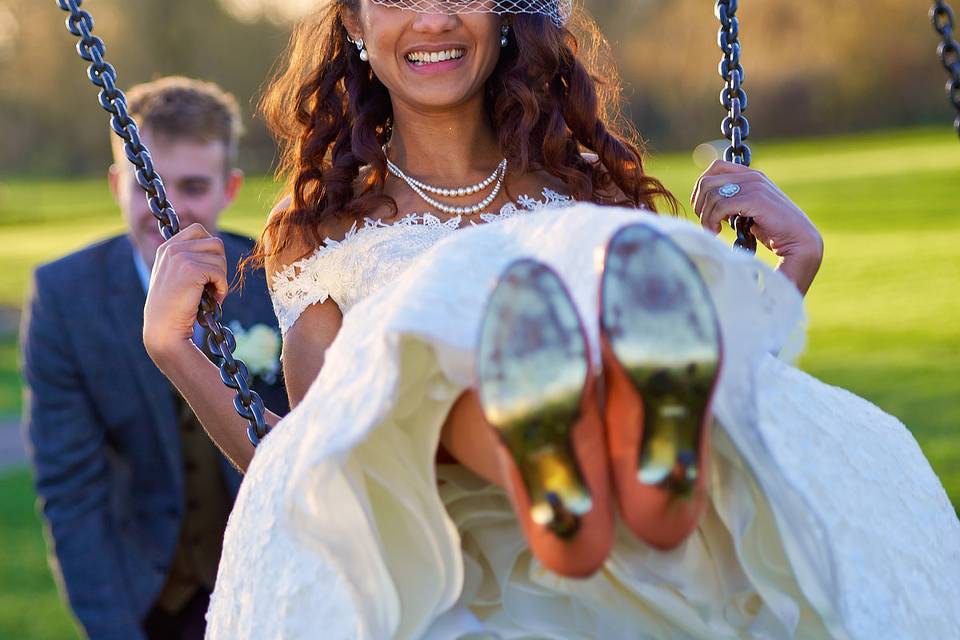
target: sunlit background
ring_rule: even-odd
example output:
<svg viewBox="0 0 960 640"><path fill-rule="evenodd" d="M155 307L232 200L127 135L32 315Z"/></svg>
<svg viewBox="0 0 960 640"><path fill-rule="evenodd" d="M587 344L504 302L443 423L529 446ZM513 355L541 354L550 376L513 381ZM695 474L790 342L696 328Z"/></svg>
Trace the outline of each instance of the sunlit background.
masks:
<svg viewBox="0 0 960 640"><path fill-rule="evenodd" d="M848 388L901 418L913 431L956 505L960 505L960 309L957 284L960 278L960 141L949 125L954 117L944 95L945 73L934 53L938 39L927 18L928 3L897 0L805 0L742 0L740 14L755 167L770 175L812 217L826 238L825 263L808 299L809 346L799 366L827 382ZM35 514L30 475L22 460L17 431L21 403L17 356L17 328L30 271L39 264L123 229L103 178L109 161L107 123L54 0L0 0L0 541L0 638L74 638L77 634L46 565L40 524ZM248 127L240 162L251 178L238 202L224 217L224 227L257 234L278 191L270 176L275 158L274 145L254 114L257 97L286 41L291 23L314 7L317 0L86 0L123 87L173 72L215 81L239 96ZM720 122L717 25L709 0L594 0L586 2L609 40L624 78L623 108L647 140L652 156L647 168L685 201L699 171L691 156L696 145L717 139Z"/></svg>

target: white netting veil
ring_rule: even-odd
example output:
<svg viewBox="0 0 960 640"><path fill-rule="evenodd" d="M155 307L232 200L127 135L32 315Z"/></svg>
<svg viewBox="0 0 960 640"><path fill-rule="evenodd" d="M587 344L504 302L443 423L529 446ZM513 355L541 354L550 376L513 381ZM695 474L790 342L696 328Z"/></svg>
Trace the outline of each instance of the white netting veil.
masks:
<svg viewBox="0 0 960 640"><path fill-rule="evenodd" d="M447 13L451 14L480 13L511 14L523 13L528 14L541 14L550 17L557 26L564 26L571 15L573 8L573 0L372 0L375 4L423 13Z"/></svg>

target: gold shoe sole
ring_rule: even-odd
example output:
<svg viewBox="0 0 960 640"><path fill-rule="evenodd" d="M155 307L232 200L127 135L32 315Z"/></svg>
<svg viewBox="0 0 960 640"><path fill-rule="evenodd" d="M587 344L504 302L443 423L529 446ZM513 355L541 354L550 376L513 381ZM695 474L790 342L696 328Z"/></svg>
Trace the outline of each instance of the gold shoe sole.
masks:
<svg viewBox="0 0 960 640"><path fill-rule="evenodd" d="M520 260L511 264L502 275L490 297L482 324L478 352L479 399L486 419L495 428L519 470L530 499L530 518L563 538L573 537L579 528L579 518L591 510L592 500L572 449L571 430L580 415L581 398L588 373L588 349L581 321L561 280L549 267L533 260Z"/></svg>
<svg viewBox="0 0 960 640"><path fill-rule="evenodd" d="M620 230L609 243L601 288L601 329L642 402L644 416L636 476L641 484L660 486L676 494L686 495L691 492L700 472L700 444L708 424L710 400L719 370L721 355L720 331L716 311L709 293L694 264L671 239L643 225L633 225Z"/></svg>

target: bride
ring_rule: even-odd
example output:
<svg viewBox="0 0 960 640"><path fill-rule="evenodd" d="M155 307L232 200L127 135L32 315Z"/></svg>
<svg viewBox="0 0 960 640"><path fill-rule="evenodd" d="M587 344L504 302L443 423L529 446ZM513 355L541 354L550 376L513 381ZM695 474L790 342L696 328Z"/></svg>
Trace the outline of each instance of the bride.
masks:
<svg viewBox="0 0 960 640"><path fill-rule="evenodd" d="M212 638L738 638L960 638L960 525L943 489L904 425L860 398L812 379L783 361L801 338L802 298L821 264L822 239L803 212L760 172L718 161L698 180L692 199L703 228L652 214L656 200L672 198L643 168L641 149L611 115L617 75L576 44L571 28L596 38L596 30L564 0L483 0L451 3L416 0L333 0L295 31L284 70L266 95L265 116L284 145L289 194L271 215L254 259L267 269L284 340L284 375L293 410L284 420L268 414L273 430L255 454L215 368L189 340L202 288L228 295L222 246L196 224L161 246L145 311L144 343L157 364L183 393L213 439L247 475L227 530L207 631ZM722 221L740 213L753 217L758 239L781 258L776 272L714 238Z"/></svg>

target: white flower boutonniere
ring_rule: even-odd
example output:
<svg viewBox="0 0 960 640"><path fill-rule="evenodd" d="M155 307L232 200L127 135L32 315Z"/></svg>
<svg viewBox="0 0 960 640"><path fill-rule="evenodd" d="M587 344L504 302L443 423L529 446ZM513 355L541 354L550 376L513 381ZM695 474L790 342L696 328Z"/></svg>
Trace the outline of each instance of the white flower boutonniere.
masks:
<svg viewBox="0 0 960 640"><path fill-rule="evenodd" d="M273 384L276 380L280 367L279 357L281 344L281 340L277 329L264 324L256 324L245 330L238 322L233 321L229 326L235 336L237 345L234 356L244 362L252 376L258 377L269 384Z"/></svg>

